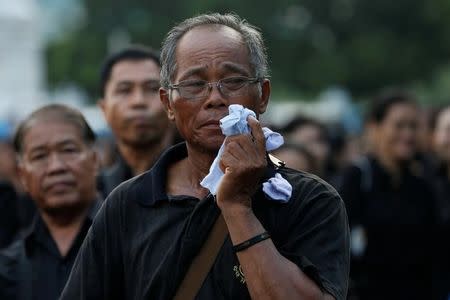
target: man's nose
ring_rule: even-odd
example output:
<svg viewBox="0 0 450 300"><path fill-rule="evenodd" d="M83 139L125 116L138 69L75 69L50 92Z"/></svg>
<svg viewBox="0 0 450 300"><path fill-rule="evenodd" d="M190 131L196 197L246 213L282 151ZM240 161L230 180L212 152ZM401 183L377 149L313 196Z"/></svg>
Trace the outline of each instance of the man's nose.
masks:
<svg viewBox="0 0 450 300"><path fill-rule="evenodd" d="M213 83L209 83L208 90L208 95L205 101L205 106L208 107L215 107L226 106L227 102L227 101L224 96L219 87L219 83L215 82L211 82Z"/></svg>
<svg viewBox="0 0 450 300"><path fill-rule="evenodd" d="M131 105L135 107L146 106L148 105L147 100L146 102L144 91L141 89L135 89L135 90L132 94L130 101Z"/></svg>
<svg viewBox="0 0 450 300"><path fill-rule="evenodd" d="M66 163L61 156L57 153L53 153L48 157L47 168L47 172L50 173L55 173L63 171L66 169Z"/></svg>

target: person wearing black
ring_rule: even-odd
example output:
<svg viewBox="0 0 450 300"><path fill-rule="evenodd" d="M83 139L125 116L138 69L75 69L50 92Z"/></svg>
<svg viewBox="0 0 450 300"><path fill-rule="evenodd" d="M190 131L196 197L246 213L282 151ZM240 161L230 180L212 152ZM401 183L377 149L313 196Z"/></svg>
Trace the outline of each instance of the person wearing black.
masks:
<svg viewBox="0 0 450 300"><path fill-rule="evenodd" d="M35 207L31 199L24 192L18 176L16 156L11 139L9 135L0 139L0 249L6 247L18 233L28 226L29 226L36 211Z"/></svg>
<svg viewBox="0 0 450 300"><path fill-rule="evenodd" d="M4 180L0 180L0 249L5 247L10 244L14 237L17 233L19 229L19 225L16 206L17 196L13 185L8 182Z"/></svg>
<svg viewBox="0 0 450 300"><path fill-rule="evenodd" d="M97 195L95 179L98 167L98 159L94 147L95 135L79 111L62 105L55 104L42 107L31 114L20 124L15 136L14 143L19 163L19 175L25 189L36 204L38 212L29 228L6 248L0 251L0 300L47 300L58 299L68 277L78 251L86 234L101 203Z"/></svg>
<svg viewBox="0 0 450 300"><path fill-rule="evenodd" d="M347 207L351 229L352 266L350 276L355 285L359 299L431 299L431 288L432 266L431 256L434 216L433 208L434 202L431 189L421 174L421 167L414 162L418 140L417 130L418 122L418 108L411 95L399 90L389 90L381 93L373 101L367 124L369 133L370 153L345 171L342 177L338 189Z"/></svg>
<svg viewBox="0 0 450 300"><path fill-rule="evenodd" d="M194 258L199 252L216 220L222 218L227 234L211 268L195 294L198 299L346 299L349 264L349 240L347 219L344 204L335 190L317 177L284 167L277 167L267 160L264 135L258 121L251 116L247 120L252 134L230 136L225 139L219 127L219 120L228 114L229 104L239 104L254 111L257 116L266 110L270 93L270 82L267 78L267 61L261 35L255 28L235 15L208 14L188 19L171 29L163 45L160 96L168 115L186 141L167 150L151 170L122 184L112 192L99 212L79 254L61 299L173 299L174 295L187 299L177 291ZM292 197L285 203L276 201L263 193L261 183L276 172L280 173L293 187ZM215 197L199 183L206 175L223 142L225 145L219 164L224 172Z"/></svg>
<svg viewBox="0 0 450 300"><path fill-rule="evenodd" d="M113 166L101 173L99 185L105 197L120 183L146 171L150 168L164 150L173 143L175 136L175 130L169 121L159 100L160 74L160 68L159 53L151 49L140 46L131 46L109 56L104 63L100 73L101 81L100 87L102 95L98 103L108 124L113 132L117 146L117 161Z"/></svg>
<svg viewBox="0 0 450 300"><path fill-rule="evenodd" d="M435 175L430 177L434 189L437 202L436 203L437 226L438 230L436 236L436 259L434 280L436 299L443 300L449 299L450 295L450 201L450 104L437 110L433 115L431 119L431 145L436 162Z"/></svg>
<svg viewBox="0 0 450 300"><path fill-rule="evenodd" d="M299 144L306 148L313 156L315 161L315 168L312 173L321 177L327 180L329 179L330 175L328 171L330 154L330 142L328 130L322 123L314 119L299 115L289 122L282 130L285 133L286 141L291 144Z"/></svg>

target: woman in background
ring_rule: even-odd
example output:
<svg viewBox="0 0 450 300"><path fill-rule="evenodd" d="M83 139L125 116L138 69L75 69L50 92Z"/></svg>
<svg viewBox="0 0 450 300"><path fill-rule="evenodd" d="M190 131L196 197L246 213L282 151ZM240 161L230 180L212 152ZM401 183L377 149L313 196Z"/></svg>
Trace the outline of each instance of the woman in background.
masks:
<svg viewBox="0 0 450 300"><path fill-rule="evenodd" d="M409 299L431 299L431 289L432 268L431 255L434 216L432 191L422 175L421 169L415 160L419 139L418 134L419 110L412 96L404 92L391 90L383 93L374 99L366 123L368 132L370 148L369 154L350 167L344 172L338 189L347 207L352 234L352 263L351 276L359 299Z"/></svg>

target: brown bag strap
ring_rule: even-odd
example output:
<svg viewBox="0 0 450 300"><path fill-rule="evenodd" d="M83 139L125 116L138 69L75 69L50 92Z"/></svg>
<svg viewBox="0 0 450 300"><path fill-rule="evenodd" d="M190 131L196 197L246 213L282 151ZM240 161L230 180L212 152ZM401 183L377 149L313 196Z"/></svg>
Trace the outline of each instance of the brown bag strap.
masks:
<svg viewBox="0 0 450 300"><path fill-rule="evenodd" d="M227 227L222 215L220 214L214 224L205 242L202 246L197 256L193 260L175 295L174 300L193 300L198 293L218 254L220 249L223 244L228 233Z"/></svg>

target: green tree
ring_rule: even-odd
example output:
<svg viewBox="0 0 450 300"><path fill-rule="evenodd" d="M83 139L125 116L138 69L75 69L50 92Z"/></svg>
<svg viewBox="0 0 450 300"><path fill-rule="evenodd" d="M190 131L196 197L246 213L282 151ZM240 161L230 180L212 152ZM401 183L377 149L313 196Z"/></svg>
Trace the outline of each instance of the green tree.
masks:
<svg viewBox="0 0 450 300"><path fill-rule="evenodd" d="M270 58L275 95L311 95L331 85L341 85L348 88L355 96L365 96L386 85L410 85L419 81L423 86L430 82L437 71L442 72L442 67L447 64L450 47L450 2L443 0L422 1L418 0L380 0L376 1L362 0L305 0L301 2L284 0L275 1L263 0L256 2L237 0L207 0L184 1L178 0L153 2L147 1L123 1L85 0L87 15L83 24L75 31L48 45L47 51L48 65L48 77L51 88L66 82L74 82L86 90L93 100L97 95L98 70L108 50L108 40L116 30L125 30L130 37L131 42L145 44L158 48L168 30L175 24L185 18L204 12L235 12L261 28L267 44Z"/></svg>

